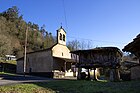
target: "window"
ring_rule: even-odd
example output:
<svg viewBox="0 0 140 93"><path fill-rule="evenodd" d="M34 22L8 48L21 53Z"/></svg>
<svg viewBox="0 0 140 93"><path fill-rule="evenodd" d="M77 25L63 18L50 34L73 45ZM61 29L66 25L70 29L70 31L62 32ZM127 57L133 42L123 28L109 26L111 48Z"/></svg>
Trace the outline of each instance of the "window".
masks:
<svg viewBox="0 0 140 93"><path fill-rule="evenodd" d="M62 40L62 34L60 32L60 40Z"/></svg>
<svg viewBox="0 0 140 93"><path fill-rule="evenodd" d="M63 33L63 41L65 41L65 35Z"/></svg>
<svg viewBox="0 0 140 93"><path fill-rule="evenodd" d="M63 53L62 51L62 55L63 57Z"/></svg>

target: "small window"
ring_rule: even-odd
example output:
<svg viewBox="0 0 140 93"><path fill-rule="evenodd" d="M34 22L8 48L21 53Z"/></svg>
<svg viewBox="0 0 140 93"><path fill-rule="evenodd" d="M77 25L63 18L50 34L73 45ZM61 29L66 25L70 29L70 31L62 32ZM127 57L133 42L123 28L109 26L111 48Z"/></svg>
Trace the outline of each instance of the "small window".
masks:
<svg viewBox="0 0 140 93"><path fill-rule="evenodd" d="M63 53L62 51L62 55L63 57Z"/></svg>
<svg viewBox="0 0 140 93"><path fill-rule="evenodd" d="M63 33L63 41L65 41L65 35Z"/></svg>
<svg viewBox="0 0 140 93"><path fill-rule="evenodd" d="M60 32L60 40L62 40L62 34Z"/></svg>

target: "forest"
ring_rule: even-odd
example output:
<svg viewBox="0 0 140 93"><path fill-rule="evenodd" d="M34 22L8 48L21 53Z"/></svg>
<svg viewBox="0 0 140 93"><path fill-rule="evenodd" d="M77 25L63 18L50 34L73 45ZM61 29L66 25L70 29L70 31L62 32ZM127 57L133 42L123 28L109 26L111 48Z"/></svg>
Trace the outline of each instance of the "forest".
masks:
<svg viewBox="0 0 140 93"><path fill-rule="evenodd" d="M24 53L25 37L25 33L27 29L27 25L28 26L27 45L27 52L30 52L39 50L43 49L48 48L54 44L56 43L56 37L52 36L52 33L45 30L45 25L44 25L41 27L38 26L40 25L31 22L27 22L23 19L23 15L19 15L19 9L15 6L14 6L1 13L0 14L0 56L5 56L3 55L10 54L15 55L18 57L16 58L22 57Z"/></svg>
<svg viewBox="0 0 140 93"><path fill-rule="evenodd" d="M31 22L27 22L23 19L23 15L21 14L20 16L18 7L14 6L0 13L0 55L1 57L6 55L7 54L15 55L18 58L22 57L24 54L25 39L27 27L28 27L27 44L27 52L31 52L48 48L55 44L56 42L56 36L53 36L51 32L46 31L45 26L46 25L44 25L40 27L39 26L38 24ZM70 50L74 50L81 49L85 48L85 46L90 46L90 44L86 45L86 43L84 42L80 42L77 40L72 40L74 41L69 41L67 42L67 46Z"/></svg>

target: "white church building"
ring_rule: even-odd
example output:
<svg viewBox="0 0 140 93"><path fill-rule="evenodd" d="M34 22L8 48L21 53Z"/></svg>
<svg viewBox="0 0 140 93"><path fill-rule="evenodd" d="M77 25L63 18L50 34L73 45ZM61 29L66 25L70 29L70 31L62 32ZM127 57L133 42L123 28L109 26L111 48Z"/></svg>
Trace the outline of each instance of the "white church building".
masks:
<svg viewBox="0 0 140 93"><path fill-rule="evenodd" d="M57 31L57 43L51 47L47 49L34 52L27 53L27 58L25 68L25 72L26 74L30 74L44 76L53 78L54 77L58 77L62 75L65 76L73 76L72 65L72 64L76 64L75 63L73 59L71 59L71 54L69 49L67 48L66 43L66 32L62 27L62 25ZM17 60L17 73L21 73L22 74L24 73L24 69L23 64L24 66L24 61L23 59L25 58L21 58Z"/></svg>

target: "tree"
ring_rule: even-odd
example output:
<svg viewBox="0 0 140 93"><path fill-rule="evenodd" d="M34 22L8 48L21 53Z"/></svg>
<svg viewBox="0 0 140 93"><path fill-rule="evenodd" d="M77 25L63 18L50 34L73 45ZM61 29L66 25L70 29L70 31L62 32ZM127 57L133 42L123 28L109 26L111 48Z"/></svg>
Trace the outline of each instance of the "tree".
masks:
<svg viewBox="0 0 140 93"><path fill-rule="evenodd" d="M92 48L91 42L87 41L89 42L81 41L81 42L77 40L72 40L74 41L68 41L67 46L71 51L82 49L83 50L84 49L88 49Z"/></svg>
<svg viewBox="0 0 140 93"><path fill-rule="evenodd" d="M5 17L1 16L0 17L0 34L8 34L8 28L6 24L7 24L7 21Z"/></svg>
<svg viewBox="0 0 140 93"><path fill-rule="evenodd" d="M44 40L44 49L49 48L55 44L56 42L56 37L52 36L52 33L48 33L46 30L46 34Z"/></svg>
<svg viewBox="0 0 140 93"><path fill-rule="evenodd" d="M39 27L38 24L33 23L32 25L32 29L35 30L39 31Z"/></svg>
<svg viewBox="0 0 140 93"><path fill-rule="evenodd" d="M49 45L50 47L54 45L55 42L53 37L51 32L50 34L49 32Z"/></svg>
<svg viewBox="0 0 140 93"><path fill-rule="evenodd" d="M12 50L10 46L11 46L11 41L9 35L7 31L9 30L7 26L7 22L6 18L5 18L2 16L0 16L0 56L4 56L8 53L11 53L11 49Z"/></svg>
<svg viewBox="0 0 140 93"><path fill-rule="evenodd" d="M10 47L11 45L11 41L7 36L0 34L0 56L5 56L6 54L10 54L12 51L12 47Z"/></svg>
<svg viewBox="0 0 140 93"><path fill-rule="evenodd" d="M19 57L22 57L24 52L25 38L25 34L27 26L29 27L28 32L27 39L28 37L27 48L27 52L31 52L36 51L41 49L45 49L50 47L56 43L56 39L51 33L46 31L45 29L45 25L42 26L40 30L39 27L39 25L31 22L27 22L23 19L23 15L19 15L19 11L17 7L16 6L12 6L14 7L9 8L5 11L1 13L0 14L0 38L1 36L0 45L0 53L3 55L8 53L13 54Z"/></svg>
<svg viewBox="0 0 140 93"><path fill-rule="evenodd" d="M43 38L45 35L46 30L45 29L45 25L43 25L40 30L40 31L42 35Z"/></svg>
<svg viewBox="0 0 140 93"><path fill-rule="evenodd" d="M70 50L71 51L77 50L80 49L80 42L78 40L74 40L72 41L68 41L67 46Z"/></svg>
<svg viewBox="0 0 140 93"><path fill-rule="evenodd" d="M10 8L6 11L5 11L2 13L0 14L2 15L8 20L12 21L12 22L19 18L19 11L17 10L19 10L16 6L12 6L14 7Z"/></svg>

